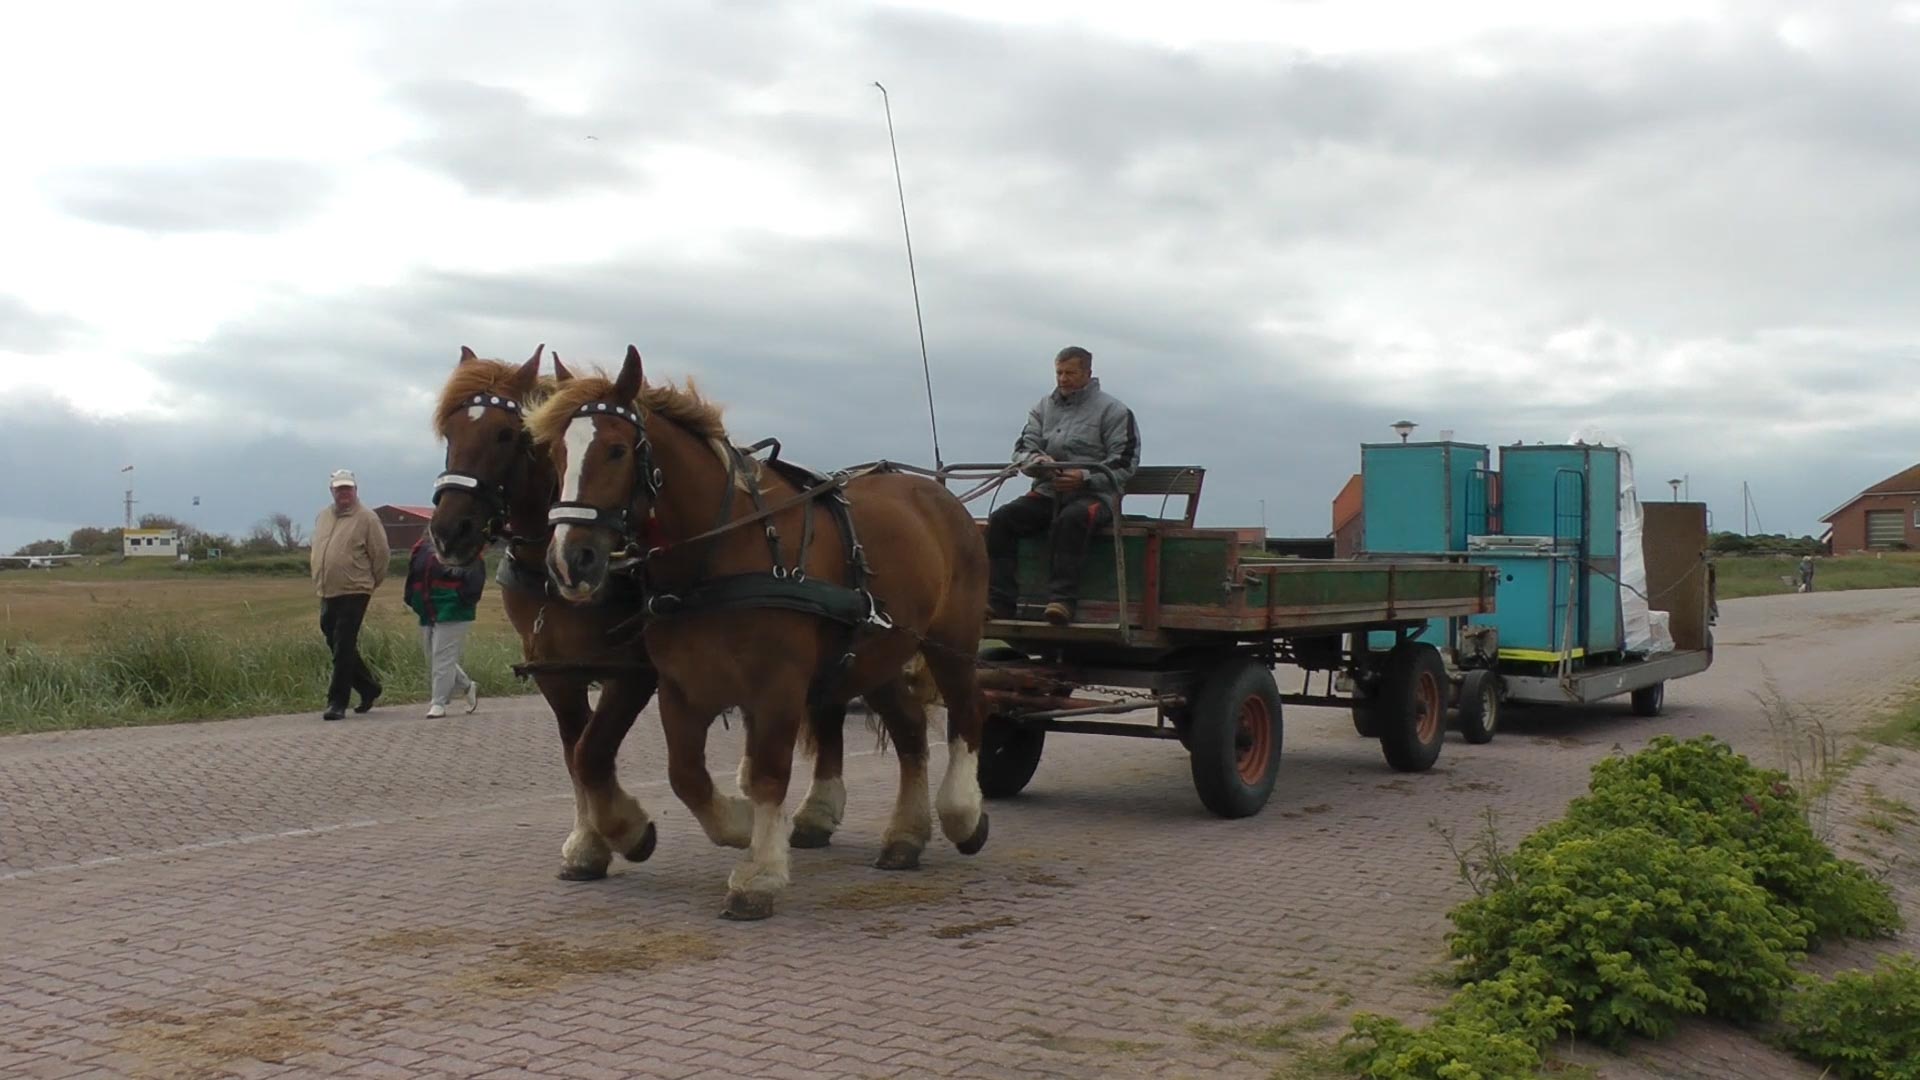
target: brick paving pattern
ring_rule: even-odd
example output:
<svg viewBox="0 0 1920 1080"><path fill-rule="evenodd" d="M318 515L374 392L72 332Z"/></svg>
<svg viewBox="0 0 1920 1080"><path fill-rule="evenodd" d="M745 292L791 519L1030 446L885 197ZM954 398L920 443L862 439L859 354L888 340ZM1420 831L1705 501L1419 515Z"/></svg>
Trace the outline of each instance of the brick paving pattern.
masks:
<svg viewBox="0 0 1920 1080"><path fill-rule="evenodd" d="M1177 746L1058 735L1026 795L991 805L992 842L970 860L937 839L916 875L871 870L897 776L892 759L867 752L848 760L849 814L831 849L793 853L793 882L773 922L734 925L715 918L735 852L713 848L666 789L658 727L643 717L622 757L623 777L661 823L658 854L594 884L554 878L573 809L550 717L537 698L487 701L479 715L425 721L414 707L388 707L332 725L307 715L176 727L85 732L0 739L0 1077L76 1077L1272 1077L1299 1047L1332 1040L1359 1009L1415 1017L1443 999L1445 911L1466 894L1435 825L1471 833L1491 807L1509 841L1560 813L1596 759L1663 733L1716 733L1771 763L1774 737L1753 695L1766 677L1836 728L1859 724L1920 669L1920 591L1775 597L1724 604L1715 668L1669 687L1667 716L1640 721L1619 705L1509 717L1513 727L1482 748L1452 738L1430 774L1395 775L1338 710L1288 710L1281 787L1260 817L1222 822L1200 808ZM1574 1047L1564 1055L1610 1077L1817 1077L1743 1033L1702 1024L1620 1056ZM1882 750L1849 776L1835 802L1835 841L1873 863L1909 842L1862 830L1850 817L1868 790L1920 791L1920 756ZM709 747L715 776L732 776L738 725ZM1911 856L1890 873L1911 913L1920 891ZM1860 962L1867 948L1819 957L1822 968Z"/></svg>

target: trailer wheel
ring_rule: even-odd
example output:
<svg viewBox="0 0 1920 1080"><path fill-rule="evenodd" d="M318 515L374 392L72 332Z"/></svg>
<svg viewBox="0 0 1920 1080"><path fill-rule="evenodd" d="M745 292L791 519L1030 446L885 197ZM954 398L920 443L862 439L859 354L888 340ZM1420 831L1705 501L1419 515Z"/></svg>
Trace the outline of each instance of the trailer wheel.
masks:
<svg viewBox="0 0 1920 1080"><path fill-rule="evenodd" d="M1190 763L1195 788L1203 804L1213 813L1223 818L1240 818L1256 814L1268 801L1277 778L1283 739L1283 723L1280 697L1271 670L1256 661L1242 659L1222 665L1207 676L1192 707Z"/></svg>
<svg viewBox="0 0 1920 1080"><path fill-rule="evenodd" d="M1389 766L1401 772L1427 771L1437 759L1444 744L1447 678L1444 663L1434 646L1417 642L1402 642L1388 655L1386 676L1379 704L1382 749Z"/></svg>
<svg viewBox="0 0 1920 1080"><path fill-rule="evenodd" d="M983 797L992 799L1011 798L1024 789L1035 774L1043 753L1046 733L1044 729L1023 726L998 713L989 713L983 720L981 752L977 772ZM1026 653L1010 647L996 646L981 649L979 659L991 661L1024 661L1031 658Z"/></svg>
<svg viewBox="0 0 1920 1080"><path fill-rule="evenodd" d="M1664 705L1664 681L1632 691L1631 706L1633 714L1643 717L1656 717L1662 713Z"/></svg>
<svg viewBox="0 0 1920 1080"><path fill-rule="evenodd" d="M1457 726L1469 744L1485 744L1493 739L1498 726L1501 703L1501 688L1498 676L1490 671L1478 670L1465 673L1460 687Z"/></svg>
<svg viewBox="0 0 1920 1080"><path fill-rule="evenodd" d="M1352 721L1356 732L1360 737L1370 739L1378 738L1380 734L1377 721L1377 699L1364 699L1354 698L1351 707Z"/></svg>

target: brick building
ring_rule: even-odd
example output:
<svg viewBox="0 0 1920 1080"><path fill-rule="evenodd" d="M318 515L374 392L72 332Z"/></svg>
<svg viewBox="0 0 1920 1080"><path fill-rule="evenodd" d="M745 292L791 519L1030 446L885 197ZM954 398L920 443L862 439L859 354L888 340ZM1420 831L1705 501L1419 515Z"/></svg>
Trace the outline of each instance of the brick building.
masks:
<svg viewBox="0 0 1920 1080"><path fill-rule="evenodd" d="M396 552L408 552L424 534L434 511L432 506L409 506L386 504L373 508L383 525L390 548Z"/></svg>
<svg viewBox="0 0 1920 1080"><path fill-rule="evenodd" d="M1920 465L1916 465L1860 492L1846 503L1821 519L1829 525L1831 554L1838 555L1874 550L1920 550Z"/></svg>
<svg viewBox="0 0 1920 1080"><path fill-rule="evenodd" d="M1362 491L1362 475L1354 474L1332 502L1332 537L1335 543L1335 558L1352 558L1359 550L1364 528Z"/></svg>

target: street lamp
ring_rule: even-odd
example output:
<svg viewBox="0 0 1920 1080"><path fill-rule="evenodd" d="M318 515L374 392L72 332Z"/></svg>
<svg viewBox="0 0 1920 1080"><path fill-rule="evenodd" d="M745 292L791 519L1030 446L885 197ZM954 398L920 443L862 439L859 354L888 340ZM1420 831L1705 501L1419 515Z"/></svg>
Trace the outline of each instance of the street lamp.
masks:
<svg viewBox="0 0 1920 1080"><path fill-rule="evenodd" d="M1673 501L1677 502L1679 499L1679 494L1680 488L1683 482L1681 479L1675 478L1667 481L1673 491Z"/></svg>
<svg viewBox="0 0 1920 1080"><path fill-rule="evenodd" d="M1409 435L1414 431L1417 426L1414 422L1407 420L1402 420L1391 425L1392 429L1399 434L1403 444L1407 442Z"/></svg>

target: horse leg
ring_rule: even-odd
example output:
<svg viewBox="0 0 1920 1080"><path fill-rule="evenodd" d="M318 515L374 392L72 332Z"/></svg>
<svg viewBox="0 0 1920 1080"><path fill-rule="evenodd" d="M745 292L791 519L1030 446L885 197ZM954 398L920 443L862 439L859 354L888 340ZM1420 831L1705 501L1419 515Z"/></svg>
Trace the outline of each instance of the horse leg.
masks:
<svg viewBox="0 0 1920 1080"><path fill-rule="evenodd" d="M586 680L571 676L543 674L535 676L535 680L555 716L563 748L563 759L568 769L575 799L575 824L562 846L562 867L557 875L563 880L586 881L605 878L612 856L611 848L593 826L587 795L576 770L574 751L590 720Z"/></svg>
<svg viewBox="0 0 1920 1080"><path fill-rule="evenodd" d="M783 826L783 807L790 779L796 738L808 718L804 705L755 711L748 727L748 755L751 761L749 794L752 810L751 839L746 857L731 871L722 918L743 921L765 919L773 913L774 901L789 883L789 841Z"/></svg>
<svg viewBox="0 0 1920 1080"><path fill-rule="evenodd" d="M978 780L978 767L983 721L972 653L931 646L923 654L947 708L949 748L947 768L936 801L943 832L962 854L973 855L984 847L988 834L988 821Z"/></svg>
<svg viewBox="0 0 1920 1080"><path fill-rule="evenodd" d="M704 756L712 717L695 712L675 685L665 681L659 689L659 706L669 758L669 781L674 794L688 807L714 844L745 849L751 841L752 811L747 798L722 795L714 783Z"/></svg>
<svg viewBox="0 0 1920 1080"><path fill-rule="evenodd" d="M788 843L794 848L821 848L829 845L831 836L843 819L846 797L845 785L843 780L845 703L824 703L810 709L808 720L814 755L814 769L809 790L793 818L794 824ZM747 759L743 759L742 790L746 791Z"/></svg>
<svg viewBox="0 0 1920 1080"><path fill-rule="evenodd" d="M585 794L592 824L607 846L635 863L646 861L657 844L657 829L644 807L620 786L616 776L616 757L622 741L656 689L657 676L649 670L603 681L598 706L573 752L574 775Z"/></svg>
<svg viewBox="0 0 1920 1080"><path fill-rule="evenodd" d="M883 849L874 866L883 870L911 870L919 868L920 857L932 835L929 801L927 720L925 711L904 678L877 686L866 695L867 702L884 723L899 760L900 780L894 811L883 836Z"/></svg>

